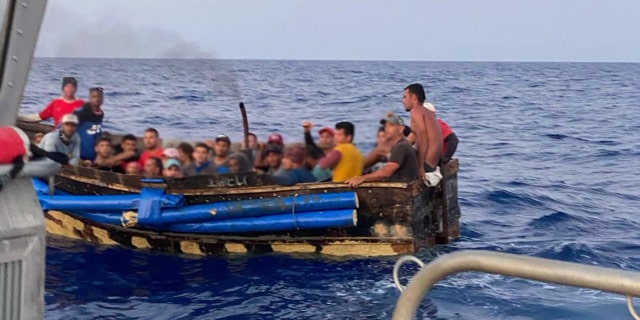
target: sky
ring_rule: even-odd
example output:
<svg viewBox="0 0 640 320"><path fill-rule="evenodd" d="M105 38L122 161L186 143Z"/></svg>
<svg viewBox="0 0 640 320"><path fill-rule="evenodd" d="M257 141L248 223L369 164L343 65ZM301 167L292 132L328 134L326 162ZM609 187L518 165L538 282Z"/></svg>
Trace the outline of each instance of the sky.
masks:
<svg viewBox="0 0 640 320"><path fill-rule="evenodd" d="M244 59L357 60L462 61L533 61L640 62L640 0L318 0L134 0L49 0L36 55L43 57L183 58Z"/></svg>

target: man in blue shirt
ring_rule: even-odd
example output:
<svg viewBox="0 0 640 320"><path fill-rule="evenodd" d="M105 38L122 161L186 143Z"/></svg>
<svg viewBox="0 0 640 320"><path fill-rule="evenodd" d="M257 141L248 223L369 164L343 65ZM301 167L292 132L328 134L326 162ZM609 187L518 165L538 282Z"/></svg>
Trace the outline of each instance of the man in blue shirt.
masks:
<svg viewBox="0 0 640 320"><path fill-rule="evenodd" d="M77 132L80 138L80 159L92 161L96 158L95 146L102 132L102 124L104 116L103 110L101 108L103 101L103 88L95 87L90 89L90 97L89 102L85 103L82 108L74 112L74 113L78 118L79 123Z"/></svg>
<svg viewBox="0 0 640 320"><path fill-rule="evenodd" d="M205 143L200 142L195 145L193 155L194 161L188 165L183 169L183 173L185 176L208 175L214 175L218 173L215 164L208 160L208 157L210 149Z"/></svg>
<svg viewBox="0 0 640 320"><path fill-rule="evenodd" d="M304 160L306 155L306 151L305 147L299 146L294 146L286 149L282 161L282 165L284 168L284 172L273 176L275 183L282 185L293 185L299 183L305 183L316 182L317 180L311 172L303 167Z"/></svg>

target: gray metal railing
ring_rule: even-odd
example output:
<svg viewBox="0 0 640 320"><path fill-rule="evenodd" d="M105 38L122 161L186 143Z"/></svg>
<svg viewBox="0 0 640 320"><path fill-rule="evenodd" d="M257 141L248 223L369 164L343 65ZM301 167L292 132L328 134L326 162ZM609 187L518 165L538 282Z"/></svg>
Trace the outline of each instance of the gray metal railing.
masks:
<svg viewBox="0 0 640 320"><path fill-rule="evenodd" d="M627 296L629 310L634 318L639 319L633 308L631 297L640 296L640 273L541 258L487 251L461 251L442 256L423 267L413 278L406 289L401 288L397 279L397 273L400 267L405 262L410 261L419 262L415 259L402 257L396 264L394 268L394 278L402 293L395 307L393 319L414 319L418 307L426 294L434 284L450 275L468 271L496 274L538 281L593 289L608 292L621 294Z"/></svg>

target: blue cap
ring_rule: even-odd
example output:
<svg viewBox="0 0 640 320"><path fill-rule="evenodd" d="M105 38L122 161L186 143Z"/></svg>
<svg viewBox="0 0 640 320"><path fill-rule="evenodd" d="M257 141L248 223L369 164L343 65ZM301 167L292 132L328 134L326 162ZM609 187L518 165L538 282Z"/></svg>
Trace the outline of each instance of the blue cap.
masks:
<svg viewBox="0 0 640 320"><path fill-rule="evenodd" d="M173 166L177 166L180 170L181 166L181 163L176 159L172 158L165 162L164 168L167 169L168 169Z"/></svg>

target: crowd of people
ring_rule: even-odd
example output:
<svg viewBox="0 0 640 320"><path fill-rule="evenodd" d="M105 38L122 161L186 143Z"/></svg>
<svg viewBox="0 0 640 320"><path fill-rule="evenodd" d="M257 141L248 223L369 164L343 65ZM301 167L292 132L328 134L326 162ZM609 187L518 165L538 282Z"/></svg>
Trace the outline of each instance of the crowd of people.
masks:
<svg viewBox="0 0 640 320"><path fill-rule="evenodd" d="M71 164L126 174L143 176L147 178L178 178L201 175L233 174L253 171L271 176L276 183L284 185L322 181L340 182L356 187L365 182L384 181L407 181L421 179L429 186L436 186L442 177L439 167L450 160L457 149L458 139L454 131L443 120L436 117L435 105L425 101L424 88L419 83L411 84L404 89L403 103L405 108L411 115L411 126L406 125L403 118L392 112L387 113L380 122L375 148L365 155L354 145L355 125L350 122L337 122L334 127L324 127L319 130L319 140L315 141L312 134L313 124L307 120L302 125L305 143L285 145L282 135L276 133L269 136L266 143L262 143L255 134L249 134L247 146L243 143L239 151L232 151L232 140L226 135L219 135L214 139L192 144L184 142L174 146L163 147L159 132L153 128L146 129L143 138L143 150L138 150L138 139L132 134L125 135L114 145L110 135L102 131L104 90L96 86L89 90L89 102L76 97L77 81L71 77L64 77L62 84L63 96L54 100L43 110L37 114L20 116L19 120L32 122L53 119L56 129L44 135L39 134L34 137L35 142L46 151L63 153L69 156Z"/></svg>

